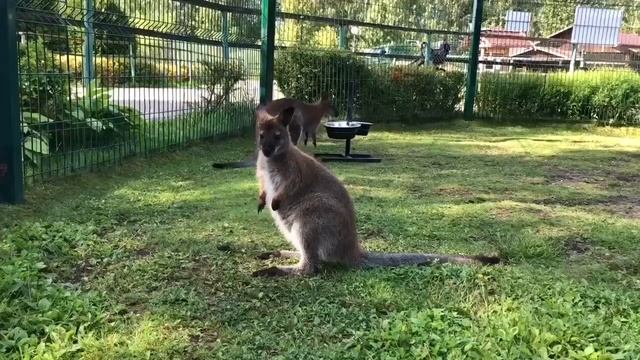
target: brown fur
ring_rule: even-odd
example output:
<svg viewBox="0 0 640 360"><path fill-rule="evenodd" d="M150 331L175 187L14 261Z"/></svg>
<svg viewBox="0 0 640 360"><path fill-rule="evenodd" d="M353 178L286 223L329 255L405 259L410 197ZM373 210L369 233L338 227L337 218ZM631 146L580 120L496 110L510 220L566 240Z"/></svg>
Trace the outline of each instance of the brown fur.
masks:
<svg viewBox="0 0 640 360"><path fill-rule="evenodd" d="M258 155L256 175L260 184L258 212L267 206L280 230L283 234L296 248L297 252L281 251L265 254L263 258L270 256L298 257L300 262L295 267L273 267L257 271L254 275L272 276L283 275L311 275L316 273L322 263L338 263L353 267L360 267L413 265L427 265L440 262L469 263L494 263L498 260L494 258L454 256L427 254L389 254L371 253L363 251L357 237L355 211L351 198L342 183L324 166L292 144L287 127L292 120L295 110L294 106L284 109L276 116L260 107L256 113L257 121Z"/></svg>
<svg viewBox="0 0 640 360"><path fill-rule="evenodd" d="M329 97L323 96L320 101L313 104L303 102L299 102L296 107L293 120L289 126L291 141L294 145L297 145L301 135L304 134L304 143L306 147L310 136L314 147L318 146L316 142L317 130L323 117L327 115L335 115L335 109L328 98Z"/></svg>

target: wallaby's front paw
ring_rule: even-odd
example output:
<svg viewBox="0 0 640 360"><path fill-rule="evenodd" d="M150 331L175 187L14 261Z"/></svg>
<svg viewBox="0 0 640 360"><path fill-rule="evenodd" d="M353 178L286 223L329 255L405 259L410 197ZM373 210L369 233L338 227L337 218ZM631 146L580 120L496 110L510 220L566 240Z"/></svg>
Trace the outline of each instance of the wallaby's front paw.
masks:
<svg viewBox="0 0 640 360"><path fill-rule="evenodd" d="M266 204L264 202L260 202L258 203L257 212L259 213L263 210Z"/></svg>
<svg viewBox="0 0 640 360"><path fill-rule="evenodd" d="M262 192L259 197L258 206L258 213L259 213L263 210L266 205L266 193Z"/></svg>
<svg viewBox="0 0 640 360"><path fill-rule="evenodd" d="M277 211L280 207L281 203L281 200L277 198L274 198L271 203L271 207L273 211Z"/></svg>
<svg viewBox="0 0 640 360"><path fill-rule="evenodd" d="M269 277L282 276L287 275L287 273L281 269L275 266L274 266L266 268L262 269L261 269L254 272L252 274L253 277Z"/></svg>

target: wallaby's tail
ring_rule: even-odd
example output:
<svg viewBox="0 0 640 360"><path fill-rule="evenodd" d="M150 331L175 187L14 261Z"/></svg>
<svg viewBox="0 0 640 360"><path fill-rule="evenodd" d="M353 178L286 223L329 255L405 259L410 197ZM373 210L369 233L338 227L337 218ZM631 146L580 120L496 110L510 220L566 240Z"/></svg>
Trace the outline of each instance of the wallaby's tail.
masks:
<svg viewBox="0 0 640 360"><path fill-rule="evenodd" d="M498 257L482 256L464 256L448 255L432 254L410 253L387 253L365 252L362 267L396 267L410 265L420 265L427 266L445 263L462 264L483 264L488 265L493 264L497 264L501 261Z"/></svg>
<svg viewBox="0 0 640 360"><path fill-rule="evenodd" d="M247 168L256 167L256 161L257 161L255 156L252 157L246 160L237 162L221 163L215 163L212 165L214 168L221 169L245 168Z"/></svg>

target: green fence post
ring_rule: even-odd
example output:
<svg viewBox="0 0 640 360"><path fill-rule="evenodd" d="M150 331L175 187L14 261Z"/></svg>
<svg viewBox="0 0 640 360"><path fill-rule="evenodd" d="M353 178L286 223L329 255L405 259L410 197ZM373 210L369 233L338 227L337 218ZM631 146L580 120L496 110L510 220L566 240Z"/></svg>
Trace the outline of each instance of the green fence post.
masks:
<svg viewBox="0 0 640 360"><path fill-rule="evenodd" d="M0 107L2 114L0 118L0 203L24 203L24 191L22 153L22 136L20 124L18 67L18 61L16 30L16 0L2 0L0 4L0 47L2 55L0 59Z"/></svg>
<svg viewBox="0 0 640 360"><path fill-rule="evenodd" d="M431 58L432 54L432 48L431 35L429 32L427 35L427 43L425 51L421 56L424 56L426 64L424 65L431 66L432 64Z"/></svg>
<svg viewBox="0 0 640 360"><path fill-rule="evenodd" d="M472 29L473 29L467 77L467 84L464 107L464 120L472 120L474 116L474 106L477 88L477 72L479 60L479 47L481 35L483 10L483 0L474 0Z"/></svg>
<svg viewBox="0 0 640 360"><path fill-rule="evenodd" d="M339 28L339 45L340 49L347 49L347 33L348 25L340 25Z"/></svg>
<svg viewBox="0 0 640 360"><path fill-rule="evenodd" d="M260 103L265 104L272 100L273 94L274 67L275 34L276 0L262 0L261 13L261 63L260 86Z"/></svg>
<svg viewBox="0 0 640 360"><path fill-rule="evenodd" d="M86 6L84 19L85 39L83 49L83 83L87 88L94 77L94 36L95 36L93 27L94 5L93 0L85 0L85 4Z"/></svg>
<svg viewBox="0 0 640 360"><path fill-rule="evenodd" d="M230 56L229 45L229 38L228 17L228 13L226 12L222 12L222 30L223 52L223 59L226 64L229 60Z"/></svg>
<svg viewBox="0 0 640 360"><path fill-rule="evenodd" d="M129 40L129 55L130 73L132 84L135 85L135 79L136 75L135 68L135 56L133 42L133 38Z"/></svg>

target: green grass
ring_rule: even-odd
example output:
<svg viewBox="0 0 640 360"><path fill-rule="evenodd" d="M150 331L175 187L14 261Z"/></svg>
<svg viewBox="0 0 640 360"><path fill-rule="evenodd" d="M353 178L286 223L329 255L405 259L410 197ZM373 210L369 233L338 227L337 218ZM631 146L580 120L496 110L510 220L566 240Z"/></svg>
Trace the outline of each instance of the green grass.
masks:
<svg viewBox="0 0 640 360"><path fill-rule="evenodd" d="M345 182L354 199L359 217L359 232L366 248L374 250L501 254L507 264L489 268L452 266L361 271L327 268L316 278L274 279L251 278L251 271L280 261L259 261L253 256L262 251L287 247L267 214L256 214L257 185L252 170L213 171L210 164L217 160L235 160L251 152L251 138L195 145L183 151L127 161L123 166L67 178L29 189L27 205L0 208L0 271L0 357L88 359L240 359L356 359L515 358L636 359L640 356L640 203L640 131L626 128L490 126L458 122L447 125L375 128L371 136L355 143L356 150L379 153L385 161L374 165L330 164L331 169ZM323 139L320 150L339 150L340 145Z"/></svg>

